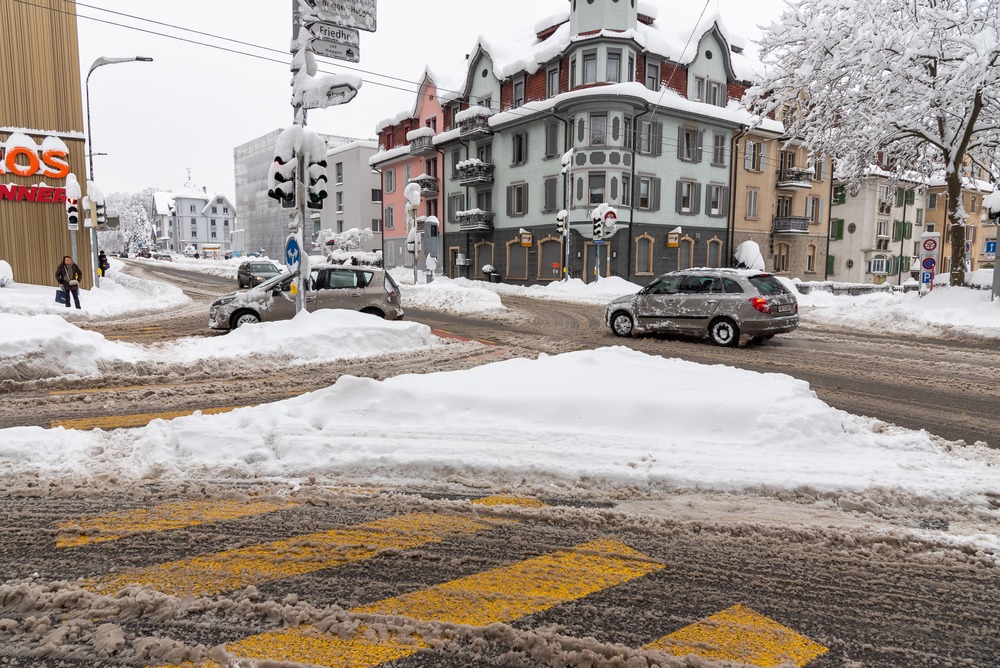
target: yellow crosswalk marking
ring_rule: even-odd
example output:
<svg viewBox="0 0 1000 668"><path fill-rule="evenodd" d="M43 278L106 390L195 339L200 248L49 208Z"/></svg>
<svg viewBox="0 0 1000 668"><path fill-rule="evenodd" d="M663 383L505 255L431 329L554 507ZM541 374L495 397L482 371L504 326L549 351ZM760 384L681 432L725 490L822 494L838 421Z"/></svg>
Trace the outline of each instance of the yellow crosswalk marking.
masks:
<svg viewBox="0 0 1000 668"><path fill-rule="evenodd" d="M387 518L352 527L343 528L219 553L170 562L97 579L86 584L88 589L103 592L116 592L129 585L148 585L159 591L179 597L209 596L335 567L370 558L385 549L406 550L441 541L450 534L469 534L492 528L497 523L454 516L419 513Z"/></svg>
<svg viewBox="0 0 1000 668"><path fill-rule="evenodd" d="M481 626L512 621L632 580L664 568L621 542L600 539L571 549L559 551L354 609L351 613L402 617L422 621ZM367 668L415 654L424 646L418 635L398 636L378 636L361 629L348 639L325 634L313 627L300 627L266 633L227 645L226 650L235 657L340 668Z"/></svg>
<svg viewBox="0 0 1000 668"><path fill-rule="evenodd" d="M62 522L57 526L60 532L56 541L56 548L68 548L115 540L137 533L166 531L208 523L265 514L297 505L292 503L282 505L268 502L206 501L197 501L185 503L172 503L153 507L113 513L104 516L83 518Z"/></svg>
<svg viewBox="0 0 1000 668"><path fill-rule="evenodd" d="M827 651L827 648L792 630L742 605L735 605L704 620L683 628L650 644L646 648L662 650L677 656L696 655L704 658L750 664L764 668L775 668L793 663L797 666L804 666Z"/></svg>

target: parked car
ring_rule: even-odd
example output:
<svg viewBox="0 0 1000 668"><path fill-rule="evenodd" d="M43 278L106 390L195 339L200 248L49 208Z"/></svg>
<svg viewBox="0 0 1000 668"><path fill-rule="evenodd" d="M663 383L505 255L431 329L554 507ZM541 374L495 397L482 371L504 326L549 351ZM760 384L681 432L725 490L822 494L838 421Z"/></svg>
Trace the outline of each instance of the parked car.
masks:
<svg viewBox="0 0 1000 668"><path fill-rule="evenodd" d="M404 317L399 287L390 275L382 270L373 268L321 265L312 267L306 289L306 306L309 311L325 308L348 309L371 314L390 320L398 320ZM287 272L274 277L247 291L235 292L217 299L210 307L210 329L229 330L248 324L289 319L295 316L295 296L290 292L295 275Z"/></svg>
<svg viewBox="0 0 1000 668"><path fill-rule="evenodd" d="M264 261L257 260L240 263L237 273L238 289L254 287L273 277L277 276L282 273L277 266L270 262Z"/></svg>
<svg viewBox="0 0 1000 668"><path fill-rule="evenodd" d="M153 259L164 261L173 261L173 257L168 253L154 253L152 256Z"/></svg>
<svg viewBox="0 0 1000 668"><path fill-rule="evenodd" d="M702 336L721 346L738 346L742 335L758 340L766 340L777 334L793 331L799 324L797 298L774 275L755 271L728 269L692 269L667 273L657 278L636 294L622 297L611 302L606 309L606 323L615 335L625 337L635 334L659 332Z"/></svg>

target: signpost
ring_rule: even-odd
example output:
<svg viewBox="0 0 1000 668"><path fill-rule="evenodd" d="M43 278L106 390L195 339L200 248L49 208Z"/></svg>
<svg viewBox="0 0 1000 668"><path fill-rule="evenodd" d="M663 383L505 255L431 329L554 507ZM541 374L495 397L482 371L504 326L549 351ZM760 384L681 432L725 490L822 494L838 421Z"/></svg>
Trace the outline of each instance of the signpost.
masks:
<svg viewBox="0 0 1000 668"><path fill-rule="evenodd" d="M996 259L996 252L997 240L993 239L994 240L987 240L985 243L985 259Z"/></svg>
<svg viewBox="0 0 1000 668"><path fill-rule="evenodd" d="M358 30L344 27L324 22L307 23L307 28L312 36L311 46L314 52L322 56L356 63L360 62L360 34Z"/></svg>
<svg viewBox="0 0 1000 668"><path fill-rule="evenodd" d="M295 234L291 234L287 239L285 247L284 256L285 263L290 272L294 272L298 269L301 258L301 248Z"/></svg>
<svg viewBox="0 0 1000 668"><path fill-rule="evenodd" d="M355 28L375 33L377 24L377 0L303 0L319 17L323 21L332 23L349 28Z"/></svg>
<svg viewBox="0 0 1000 668"><path fill-rule="evenodd" d="M921 294L925 294L929 290L933 289L933 281L936 269L938 251L940 244L940 234L935 232L924 232L920 238L920 265L922 269L920 276L920 288Z"/></svg>

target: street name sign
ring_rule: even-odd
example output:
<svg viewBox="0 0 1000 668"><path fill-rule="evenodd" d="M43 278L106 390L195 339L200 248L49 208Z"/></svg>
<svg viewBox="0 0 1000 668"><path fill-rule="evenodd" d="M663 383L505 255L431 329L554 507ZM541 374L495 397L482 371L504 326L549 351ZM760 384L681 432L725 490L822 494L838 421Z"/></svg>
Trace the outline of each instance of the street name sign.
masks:
<svg viewBox="0 0 1000 668"><path fill-rule="evenodd" d="M360 61L359 47L360 43L360 34L357 30L323 22L309 23L307 27L312 36L311 47L316 54L323 56L356 63Z"/></svg>
<svg viewBox="0 0 1000 668"><path fill-rule="evenodd" d="M305 0L306 4L314 10L321 21L330 23L348 28L355 28L375 33L377 22L377 0Z"/></svg>

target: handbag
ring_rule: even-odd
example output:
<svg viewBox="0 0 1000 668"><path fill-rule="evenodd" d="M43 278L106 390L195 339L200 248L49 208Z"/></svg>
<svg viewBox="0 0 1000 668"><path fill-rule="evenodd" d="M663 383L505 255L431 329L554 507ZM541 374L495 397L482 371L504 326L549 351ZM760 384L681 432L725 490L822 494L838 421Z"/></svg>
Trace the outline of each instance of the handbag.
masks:
<svg viewBox="0 0 1000 668"><path fill-rule="evenodd" d="M65 290L61 289L57 289L55 296L55 302L63 304L68 304L69 299L69 295Z"/></svg>

